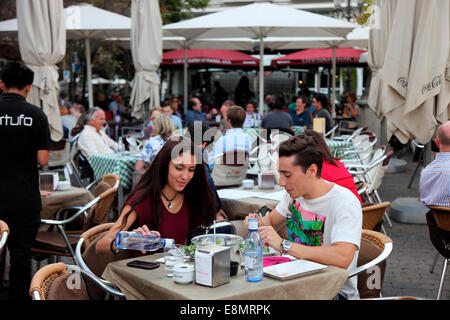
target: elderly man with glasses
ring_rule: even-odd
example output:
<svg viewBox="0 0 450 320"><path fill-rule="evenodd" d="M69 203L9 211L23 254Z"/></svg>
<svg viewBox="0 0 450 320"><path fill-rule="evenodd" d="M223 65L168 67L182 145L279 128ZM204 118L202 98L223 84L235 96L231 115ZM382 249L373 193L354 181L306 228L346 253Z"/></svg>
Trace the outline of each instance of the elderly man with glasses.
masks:
<svg viewBox="0 0 450 320"><path fill-rule="evenodd" d="M88 113L88 124L85 125L82 131L78 140L78 147L84 157L88 158L93 155L98 154L105 154L114 153L118 148L118 144L107 135L103 130L106 123L105 112L101 109L96 107Z"/></svg>

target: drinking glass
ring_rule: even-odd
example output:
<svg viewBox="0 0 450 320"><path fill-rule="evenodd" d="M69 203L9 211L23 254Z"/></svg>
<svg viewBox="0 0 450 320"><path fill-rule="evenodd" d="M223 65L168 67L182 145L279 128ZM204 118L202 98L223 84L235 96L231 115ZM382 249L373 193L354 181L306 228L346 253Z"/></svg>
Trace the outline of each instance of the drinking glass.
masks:
<svg viewBox="0 0 450 320"><path fill-rule="evenodd" d="M173 268L176 264L182 264L184 261L184 246L180 244L174 244L173 246L164 248L164 257L165 267L167 272L167 276L170 277L172 276L172 272Z"/></svg>

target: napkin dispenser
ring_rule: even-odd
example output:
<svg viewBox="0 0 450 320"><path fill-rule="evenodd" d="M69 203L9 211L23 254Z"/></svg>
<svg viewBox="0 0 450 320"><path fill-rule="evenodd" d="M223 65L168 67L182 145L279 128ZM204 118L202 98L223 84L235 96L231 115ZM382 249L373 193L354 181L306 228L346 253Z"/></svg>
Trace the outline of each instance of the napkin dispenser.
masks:
<svg viewBox="0 0 450 320"><path fill-rule="evenodd" d="M275 174L272 172L259 172L258 175L258 187L261 189L274 189L275 187Z"/></svg>
<svg viewBox="0 0 450 320"><path fill-rule="evenodd" d="M39 175L40 190L47 191L53 191L57 189L58 184L59 180L59 176L58 173L50 172L40 172Z"/></svg>
<svg viewBox="0 0 450 320"><path fill-rule="evenodd" d="M196 283L205 286L216 287L230 282L230 247L214 245L208 245L196 249L195 254L195 279Z"/></svg>

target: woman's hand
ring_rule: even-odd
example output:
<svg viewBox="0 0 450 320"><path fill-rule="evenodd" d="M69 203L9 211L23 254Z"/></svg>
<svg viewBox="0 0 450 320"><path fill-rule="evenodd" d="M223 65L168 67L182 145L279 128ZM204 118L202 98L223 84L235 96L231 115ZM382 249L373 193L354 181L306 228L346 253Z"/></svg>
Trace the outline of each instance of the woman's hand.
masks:
<svg viewBox="0 0 450 320"><path fill-rule="evenodd" d="M143 226L133 230L131 231L139 233L145 236L149 236L152 234L154 234L158 236L159 237L161 237L160 233L158 231L150 230L149 229L146 225L143 225ZM146 252L145 250L141 250L141 253L145 254Z"/></svg>

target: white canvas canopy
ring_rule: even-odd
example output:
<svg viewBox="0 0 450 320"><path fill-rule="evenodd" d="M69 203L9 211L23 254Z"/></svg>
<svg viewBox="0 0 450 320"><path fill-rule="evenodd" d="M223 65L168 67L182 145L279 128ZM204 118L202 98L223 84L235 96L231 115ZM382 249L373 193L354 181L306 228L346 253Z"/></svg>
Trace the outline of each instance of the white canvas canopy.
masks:
<svg viewBox="0 0 450 320"><path fill-rule="evenodd" d="M131 18L95 7L89 4L83 3L79 5L70 6L64 9L64 17L67 39L85 39L85 47L87 69L89 104L90 109L93 105L92 78L90 54L90 43L89 39L93 38L98 39L116 38L129 37L131 28ZM16 36L18 28L17 25L17 18L0 22L0 35L7 36ZM27 1L17 1L18 4Z"/></svg>
<svg viewBox="0 0 450 320"><path fill-rule="evenodd" d="M56 66L64 57L66 49L66 43L63 13L63 4L62 0L45 0L41 1L17 1L17 13L19 24L18 33L19 47L22 59L34 72L34 78L32 88L26 100L31 103L42 108L48 119L50 130L51 139L54 141L60 141L63 137L63 131L59 109L58 96L59 91L58 76L58 71Z"/></svg>
<svg viewBox="0 0 450 320"><path fill-rule="evenodd" d="M238 7L163 26L164 36L180 36L184 37L188 40L204 38L233 38L238 37L251 38L259 40L260 54L260 61L263 61L265 38L270 37L291 37L294 35L298 37L344 37L354 29L354 25L350 23L332 18L300 10L293 9L268 3L255 3L249 5ZM260 113L263 109L264 83L264 66L261 62L259 76L259 103Z"/></svg>
<svg viewBox="0 0 450 320"><path fill-rule="evenodd" d="M424 144L432 138L437 124L434 97L442 91L449 54L449 34L450 30L449 19L450 3L445 0L439 0L431 2L402 0L397 0L395 13L387 44L383 67L381 74L382 90L379 94L382 100L382 113L386 116L388 140L394 133L401 142L406 143L410 138Z"/></svg>
<svg viewBox="0 0 450 320"><path fill-rule="evenodd" d="M139 119L145 118L149 110L145 110L144 105L148 101L147 107L151 107L159 105L159 89L160 81L156 72L158 69L162 59L162 21L158 1L137 0L133 0L131 10L132 21L131 38L131 49L135 70L130 102L135 117Z"/></svg>

